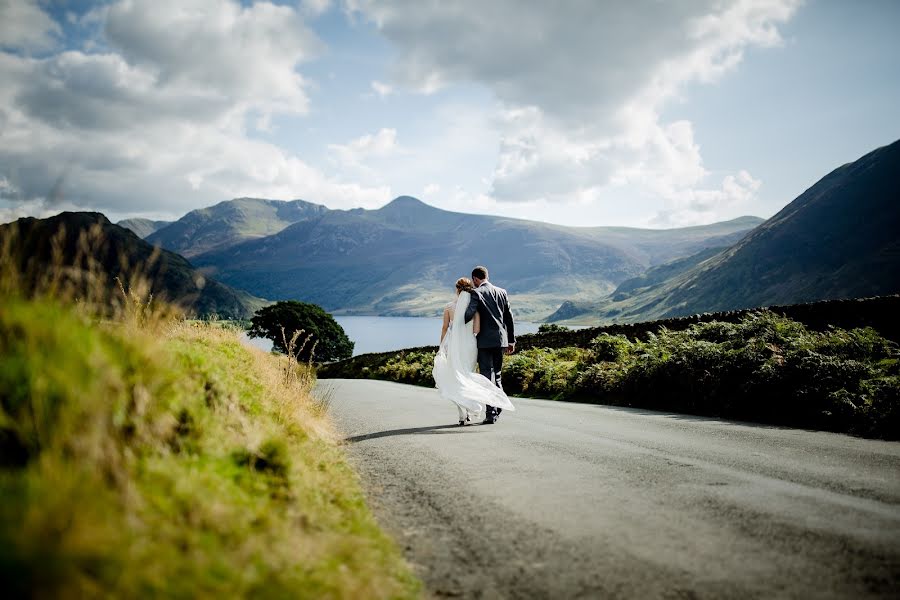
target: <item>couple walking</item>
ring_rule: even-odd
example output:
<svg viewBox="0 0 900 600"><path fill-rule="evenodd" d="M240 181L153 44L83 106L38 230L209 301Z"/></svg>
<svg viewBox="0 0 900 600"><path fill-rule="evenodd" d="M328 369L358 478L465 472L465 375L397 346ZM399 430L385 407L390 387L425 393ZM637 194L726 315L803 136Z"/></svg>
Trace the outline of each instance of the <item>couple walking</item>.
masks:
<svg viewBox="0 0 900 600"><path fill-rule="evenodd" d="M488 269L480 265L472 270L472 280L461 278L456 282L457 299L446 306L444 312L440 347L435 357L432 374L441 396L457 404L460 426L483 419L484 424L495 424L503 409L516 410L502 389L501 374L504 353L511 354L515 347L514 324L506 291L491 284L488 280Z"/></svg>

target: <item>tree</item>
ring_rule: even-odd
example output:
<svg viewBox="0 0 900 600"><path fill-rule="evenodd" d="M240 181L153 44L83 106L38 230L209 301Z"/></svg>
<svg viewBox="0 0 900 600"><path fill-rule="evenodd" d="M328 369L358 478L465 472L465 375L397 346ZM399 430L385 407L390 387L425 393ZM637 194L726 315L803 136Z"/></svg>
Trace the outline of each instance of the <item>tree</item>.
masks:
<svg viewBox="0 0 900 600"><path fill-rule="evenodd" d="M270 339L278 351L286 353L285 338L289 344L295 332L301 331L294 352L298 360L307 362L311 358L310 354L315 343L315 360L325 362L344 359L352 356L354 344L331 315L315 304L293 301L280 301L257 311L251 320L251 326L248 333L254 337L264 337Z"/></svg>
<svg viewBox="0 0 900 600"><path fill-rule="evenodd" d="M541 323L538 329L538 333L553 333L571 331L570 328L552 323Z"/></svg>

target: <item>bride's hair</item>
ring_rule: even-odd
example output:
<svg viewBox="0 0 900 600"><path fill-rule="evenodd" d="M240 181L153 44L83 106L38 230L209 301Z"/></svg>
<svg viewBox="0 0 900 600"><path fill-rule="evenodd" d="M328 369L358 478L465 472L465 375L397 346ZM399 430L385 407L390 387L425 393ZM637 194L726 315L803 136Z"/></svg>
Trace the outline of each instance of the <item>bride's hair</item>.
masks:
<svg viewBox="0 0 900 600"><path fill-rule="evenodd" d="M456 284L456 288L457 292L468 291L472 291L473 287L472 281L468 278L462 277L457 280Z"/></svg>

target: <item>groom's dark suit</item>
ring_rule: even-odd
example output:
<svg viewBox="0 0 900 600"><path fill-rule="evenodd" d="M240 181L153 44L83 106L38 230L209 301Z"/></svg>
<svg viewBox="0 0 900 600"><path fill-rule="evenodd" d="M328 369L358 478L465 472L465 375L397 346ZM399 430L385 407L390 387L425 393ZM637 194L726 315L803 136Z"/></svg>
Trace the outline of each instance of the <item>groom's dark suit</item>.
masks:
<svg viewBox="0 0 900 600"><path fill-rule="evenodd" d="M514 323L506 290L493 285L487 280L472 291L470 302L465 314L465 322L471 321L477 311L480 317L480 331L477 338L479 372L490 380L493 371L495 385L502 389L501 376L503 356L508 346L515 344ZM493 422L499 414L501 409L488 405L486 419Z"/></svg>

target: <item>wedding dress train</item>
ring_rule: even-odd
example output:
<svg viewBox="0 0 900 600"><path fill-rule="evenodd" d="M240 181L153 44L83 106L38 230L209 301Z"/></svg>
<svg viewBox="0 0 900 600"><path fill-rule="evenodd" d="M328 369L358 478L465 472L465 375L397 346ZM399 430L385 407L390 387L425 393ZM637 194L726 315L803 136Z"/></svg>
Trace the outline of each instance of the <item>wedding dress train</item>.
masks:
<svg viewBox="0 0 900 600"><path fill-rule="evenodd" d="M467 414L470 420L479 421L484 418L486 404L514 412L515 408L505 393L489 379L475 372L477 357L477 346L473 328L473 322L465 323L464 318L465 312L470 300L470 292L461 291L451 312L451 323L436 355L432 372L436 385L442 397L453 402L459 407L460 421L466 421L463 415Z"/></svg>

